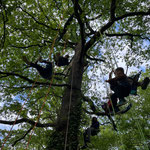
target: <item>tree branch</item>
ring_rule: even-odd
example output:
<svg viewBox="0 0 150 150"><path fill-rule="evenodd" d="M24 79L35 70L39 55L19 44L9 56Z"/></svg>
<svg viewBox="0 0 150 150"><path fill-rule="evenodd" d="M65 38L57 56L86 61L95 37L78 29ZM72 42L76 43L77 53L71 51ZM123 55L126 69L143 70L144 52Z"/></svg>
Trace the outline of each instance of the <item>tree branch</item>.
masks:
<svg viewBox="0 0 150 150"><path fill-rule="evenodd" d="M59 45L64 47L65 44L67 44L65 45L71 48L74 49L77 43L74 43L67 40L66 43L64 43L59 42ZM49 43L52 44L52 42L45 40L44 41L45 43Z"/></svg>
<svg viewBox="0 0 150 150"><path fill-rule="evenodd" d="M74 15L74 12L68 19L64 26L64 28L62 33L60 33L60 36L57 40L56 38L56 42L58 42L62 39L64 35L67 31L67 28L70 24L73 19Z"/></svg>
<svg viewBox="0 0 150 150"><path fill-rule="evenodd" d="M78 0L72 0L74 5L74 9L75 15L77 19L80 26L80 30L81 40L82 45L81 58L83 54L84 56L85 51L84 53L85 41L85 31L84 22L83 24L82 20L80 16L82 14L82 10L78 2Z"/></svg>
<svg viewBox="0 0 150 150"><path fill-rule="evenodd" d="M5 43L6 33L6 22L8 21L6 8L5 5L4 6L1 0L0 2L0 6L2 10L3 26L3 31L4 29L2 39L0 45L1 48L3 48Z"/></svg>
<svg viewBox="0 0 150 150"><path fill-rule="evenodd" d="M90 35L95 34L95 32L91 27L87 21L86 21L86 25L90 32L91 33L87 33L86 35ZM86 18L84 19L86 20Z"/></svg>
<svg viewBox="0 0 150 150"><path fill-rule="evenodd" d="M21 7L19 7L22 11L29 15L37 24L44 26L47 28L49 28L51 27L39 21L32 15ZM59 29L50 28L53 30L57 31Z"/></svg>
<svg viewBox="0 0 150 150"><path fill-rule="evenodd" d="M105 35L109 37L118 36L133 36L131 37L136 36L140 37L141 35L138 34L136 35L129 33L116 33L108 34L110 33L105 33Z"/></svg>
<svg viewBox="0 0 150 150"><path fill-rule="evenodd" d="M146 12L130 12L118 17L116 17L115 21L117 21L128 17L137 16L145 16L150 15L150 11Z"/></svg>
<svg viewBox="0 0 150 150"><path fill-rule="evenodd" d="M37 3L41 12L42 12L47 20L48 21L50 21L48 17L45 13L41 5L40 4L39 0L37 0Z"/></svg>
<svg viewBox="0 0 150 150"><path fill-rule="evenodd" d="M150 11L146 12L133 12L127 13L121 16L117 17L113 20L111 20L106 24L97 32L96 32L86 44L85 47L85 51L86 51L93 45L96 40L100 35L104 34L105 31L113 25L115 21L121 20L128 17L135 16L145 16L150 15Z"/></svg>
<svg viewBox="0 0 150 150"><path fill-rule="evenodd" d="M117 130L117 128L115 123L111 116L112 115L106 114L108 113L98 111L95 106L92 100L87 97L83 96L82 96L84 101L89 102L87 103L91 106L90 107L93 112L88 112L90 111L84 110L89 114L94 114L98 116L107 116L111 122L113 126L114 130L118 131Z"/></svg>
<svg viewBox="0 0 150 150"><path fill-rule="evenodd" d="M112 0L111 2L111 6L110 15L111 13L110 19L111 21L115 20L116 17L115 16L116 3L116 0Z"/></svg>
<svg viewBox="0 0 150 150"><path fill-rule="evenodd" d="M131 47L132 49L133 41L133 37L139 37L140 39L144 39L145 41L145 39L150 41L150 39L147 37L142 36L144 35L136 34L136 35L129 33L112 33L114 34L105 33L105 35L109 37L112 37L117 36L115 37L120 36L121 37L126 36L130 37L131 43Z"/></svg>
<svg viewBox="0 0 150 150"><path fill-rule="evenodd" d="M12 146L15 146L16 143L20 141L26 137L27 134L28 136L28 134L34 127L34 126L30 128L23 136L23 137L20 138L13 143Z"/></svg>
<svg viewBox="0 0 150 150"><path fill-rule="evenodd" d="M93 18L88 18L88 20L92 21L97 19L101 17L103 15L101 14Z"/></svg>
<svg viewBox="0 0 150 150"><path fill-rule="evenodd" d="M105 113L105 117L106 115L111 122L109 123L112 123L113 128L116 132L117 131L117 127L114 121L110 115L106 114ZM104 116L104 114L102 113L96 113L90 112L85 109L83 110L88 114L94 114L99 116L101 116L99 115Z"/></svg>
<svg viewBox="0 0 150 150"><path fill-rule="evenodd" d="M91 106L90 107L93 112L91 112L85 111L88 112L90 114L94 114L98 116L106 116L108 115L104 112L100 112L102 111L97 110L92 100L87 97L83 95L82 96L82 97L85 102L89 102L87 103Z"/></svg>
<svg viewBox="0 0 150 150"><path fill-rule="evenodd" d="M117 127L114 121L111 116L112 115L107 115L107 116L111 122L115 131L117 131Z"/></svg>
<svg viewBox="0 0 150 150"><path fill-rule="evenodd" d="M86 57L91 60L103 62L105 62L105 60L96 58L93 58L86 54Z"/></svg>
<svg viewBox="0 0 150 150"><path fill-rule="evenodd" d="M17 48L26 49L32 47L36 47L36 46L40 47L44 47L46 45L35 44L33 45L23 46L19 46L11 45L12 47Z"/></svg>
<svg viewBox="0 0 150 150"><path fill-rule="evenodd" d="M96 33L96 31L94 31L90 25L90 26L88 21L92 21L92 20L98 19L99 17L101 17L102 15L98 15L97 17L89 19L89 18L86 18L86 16L84 17L85 18L85 23L86 23L87 28L89 29L90 33L86 33L87 36L89 36ZM87 21L87 20L89 20Z"/></svg>
<svg viewBox="0 0 150 150"><path fill-rule="evenodd" d="M108 34L110 33L105 33L106 36L110 37L119 36L123 37L124 36L130 36L131 38L136 37L140 37L142 39L150 40L148 37L144 37L143 35L138 34L124 33L116 33Z"/></svg>
<svg viewBox="0 0 150 150"><path fill-rule="evenodd" d="M15 122L15 126L16 124L25 123L23 122L28 123L34 126L35 124L36 123L36 127L54 127L57 125L54 123L50 123L42 124L38 122L38 123L34 121L26 118L21 118L23 119L19 119L15 121L10 121L2 120L0 120L0 124L2 124L13 125L14 123Z"/></svg>
<svg viewBox="0 0 150 150"><path fill-rule="evenodd" d="M37 84L38 85L48 85L49 87L50 83L48 82L40 82L32 80L26 77L16 73L12 73L11 71L11 73L7 72L1 72L0 70L0 74L7 75L4 77L9 76L16 76L21 78L22 79L27 81L32 84L33 83ZM65 86L70 86L67 84L52 84L50 85L60 87ZM0 76L0 78L1 78L1 77Z"/></svg>

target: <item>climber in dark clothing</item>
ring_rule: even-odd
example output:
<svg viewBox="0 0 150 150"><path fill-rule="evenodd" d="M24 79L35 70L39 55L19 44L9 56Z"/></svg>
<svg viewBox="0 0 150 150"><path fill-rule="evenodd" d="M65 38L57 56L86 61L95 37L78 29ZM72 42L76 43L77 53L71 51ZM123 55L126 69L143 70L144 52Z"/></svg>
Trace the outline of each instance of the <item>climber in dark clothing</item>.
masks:
<svg viewBox="0 0 150 150"><path fill-rule="evenodd" d="M117 83L115 79L112 79L105 82L109 82L110 84L111 89L114 91L114 94L110 95L111 100L110 100L106 103L103 104L102 107L105 111L107 113L112 112L113 110L112 105L112 103L115 111L116 112L120 111L119 110L118 106L120 106L121 105L117 105L117 100L118 98L122 100L122 105L126 103L125 102L124 97L128 96L129 94L136 95L137 95L137 88L140 86L142 90L146 90L150 81L150 79L147 77L145 77L143 81L140 82L138 81L141 73L141 70L140 72L132 76L126 78L126 76L125 75L118 79L117 78ZM110 77L111 79L111 75L110 73ZM130 85L130 86L128 85L129 83Z"/></svg>
<svg viewBox="0 0 150 150"><path fill-rule="evenodd" d="M60 67L61 66L69 65L69 60L68 62L69 55L64 56L64 57L59 54L61 53L56 53L56 55L54 55L55 64Z"/></svg>
<svg viewBox="0 0 150 150"><path fill-rule="evenodd" d="M27 58L24 56L23 55L23 59L26 63L27 64L31 67L36 68L40 75L44 78L50 80L52 78L53 66L51 62L44 60L42 60L41 56L35 63L29 62ZM46 67L43 67L37 64L38 62L39 60L41 63L45 63L46 65Z"/></svg>
<svg viewBox="0 0 150 150"><path fill-rule="evenodd" d="M131 84L129 82L127 77L124 73L124 69L120 67L118 67L115 71L112 71L109 75L109 80L106 80L106 83L107 81L110 85L111 90L115 92L110 96L113 106L115 110L115 112L118 112L119 110L118 106L124 105L126 102L127 101L123 98L129 96L131 89ZM115 76L116 77L112 78L112 73L114 72ZM117 101L119 97L119 102L117 105Z"/></svg>
<svg viewBox="0 0 150 150"><path fill-rule="evenodd" d="M81 148L83 149L87 147L87 142L90 142L90 136L92 136L97 135L97 134L99 131L99 123L96 117L93 117L92 119L92 123L90 127L86 129L84 133L83 132L84 140L84 146Z"/></svg>

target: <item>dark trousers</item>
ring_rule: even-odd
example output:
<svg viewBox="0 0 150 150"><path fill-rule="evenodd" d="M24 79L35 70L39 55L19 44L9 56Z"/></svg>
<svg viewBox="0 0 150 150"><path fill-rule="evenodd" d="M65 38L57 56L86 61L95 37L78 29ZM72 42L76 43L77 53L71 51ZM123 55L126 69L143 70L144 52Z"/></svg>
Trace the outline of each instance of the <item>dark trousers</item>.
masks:
<svg viewBox="0 0 150 150"><path fill-rule="evenodd" d="M56 63L57 66L64 66L69 64L68 59L63 57L59 57L59 59Z"/></svg>
<svg viewBox="0 0 150 150"><path fill-rule="evenodd" d="M99 129L96 129L92 127L88 128L87 128L83 134L84 138L84 143L86 146L87 142L90 142L90 136L92 136L97 135L97 134L99 131Z"/></svg>
<svg viewBox="0 0 150 150"><path fill-rule="evenodd" d="M37 69L37 70L42 77L46 79L51 79L52 75L52 64L50 63L46 65L46 68L43 67L35 63L30 63L30 66Z"/></svg>
<svg viewBox="0 0 150 150"><path fill-rule="evenodd" d="M110 88L115 92L111 95L111 100L114 108L115 108L117 104L117 100L118 98L121 99L125 99L123 98L129 96L131 90L131 86L130 85L128 86L123 86L119 85L121 86L117 85L119 86L113 87Z"/></svg>

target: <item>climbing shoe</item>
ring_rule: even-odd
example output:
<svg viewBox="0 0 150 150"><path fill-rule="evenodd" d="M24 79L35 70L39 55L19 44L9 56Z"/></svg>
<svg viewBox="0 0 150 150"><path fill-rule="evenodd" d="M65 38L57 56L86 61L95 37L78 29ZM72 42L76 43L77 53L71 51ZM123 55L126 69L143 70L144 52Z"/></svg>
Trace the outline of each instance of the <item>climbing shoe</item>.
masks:
<svg viewBox="0 0 150 150"><path fill-rule="evenodd" d="M150 81L150 80L147 76L142 82L141 85L141 87L144 91L146 89Z"/></svg>
<svg viewBox="0 0 150 150"><path fill-rule="evenodd" d="M131 89L130 94L135 95L137 95L137 90L132 90Z"/></svg>

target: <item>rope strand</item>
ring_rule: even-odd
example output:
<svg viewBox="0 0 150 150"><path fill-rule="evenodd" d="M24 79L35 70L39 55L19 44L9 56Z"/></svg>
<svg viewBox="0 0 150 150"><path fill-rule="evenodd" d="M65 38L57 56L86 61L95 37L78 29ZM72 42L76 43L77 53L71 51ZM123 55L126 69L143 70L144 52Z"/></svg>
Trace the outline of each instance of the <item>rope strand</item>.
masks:
<svg viewBox="0 0 150 150"><path fill-rule="evenodd" d="M32 90L35 85L35 84L37 81L38 77L37 77L31 88L29 93L28 93L27 97L20 110L18 113L16 118L8 134L5 139L3 144L2 145L1 150L3 150L4 146L7 141L10 134L11 133L14 126L15 125L18 118L22 111L27 100L30 95Z"/></svg>
<svg viewBox="0 0 150 150"><path fill-rule="evenodd" d="M108 94L109 90L107 86L107 83L105 83L107 92L105 92L109 95L106 96L108 96L111 103L113 114L114 112L114 117L116 121L116 115L115 117L116 113L114 107L112 103L112 101L110 95L111 94ZM100 65L100 69L102 73L103 78L104 80L104 74ZM123 142L122 135L120 139L121 139L121 143L123 146ZM108 105L109 112L110 117L111 116L109 106ZM117 133L119 137L119 133L117 131ZM119 127L118 126L118 128L119 128ZM118 142L119 142L119 141L118 140Z"/></svg>
<svg viewBox="0 0 150 150"><path fill-rule="evenodd" d="M66 150L67 146L67 144L68 132L69 126L70 114L71 110L72 96L72 91L73 77L73 69L72 67L72 72L71 85L70 97L69 102L69 109L68 114L67 125L66 132L65 141L65 145L64 150Z"/></svg>
<svg viewBox="0 0 150 150"><path fill-rule="evenodd" d="M47 99L48 94L49 94L51 86L53 82L53 77L49 86L48 91L46 95L43 103L38 116L37 119L37 120L34 125L32 129L31 134L28 141L27 145L26 150L28 149L29 143L31 139L33 132L36 126L39 121L41 114L42 111L45 105L45 103Z"/></svg>
<svg viewBox="0 0 150 150"><path fill-rule="evenodd" d="M46 95L43 103L38 116L37 118L37 122L35 123L33 128L31 132L31 134L28 141L26 149L27 150L29 145L30 139L31 141L32 134L40 118L42 110L43 110L46 100L50 90L52 83L53 83L54 75L53 76L53 77L49 86L48 91ZM53 41L50 52L49 57L50 60L52 54L54 50L54 46L59 32L59 30L58 31ZM58 29L59 29L60 29L61 21L60 21Z"/></svg>

